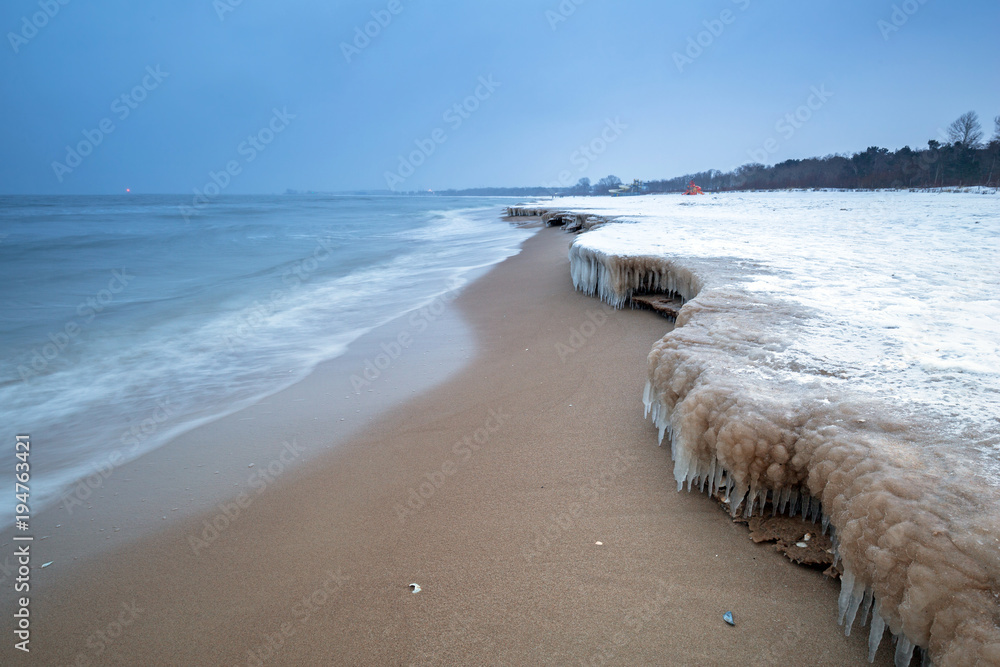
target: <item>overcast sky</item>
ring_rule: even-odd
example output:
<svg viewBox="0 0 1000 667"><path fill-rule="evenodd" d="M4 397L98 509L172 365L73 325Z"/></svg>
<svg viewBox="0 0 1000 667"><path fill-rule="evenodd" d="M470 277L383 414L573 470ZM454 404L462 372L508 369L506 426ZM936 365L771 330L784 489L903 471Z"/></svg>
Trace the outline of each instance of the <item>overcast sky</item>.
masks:
<svg viewBox="0 0 1000 667"><path fill-rule="evenodd" d="M821 2L745 0L694 2L579 0L509 0L494 2L380 0L343 2L242 0L6 0L0 10L1 193L189 193L214 179L230 194L314 190L385 189L405 190L545 184L616 174L624 180L664 178L698 170L862 150L868 146L922 146L968 109L978 111L988 136L1000 107L1000 4L994 0L842 0Z"/></svg>

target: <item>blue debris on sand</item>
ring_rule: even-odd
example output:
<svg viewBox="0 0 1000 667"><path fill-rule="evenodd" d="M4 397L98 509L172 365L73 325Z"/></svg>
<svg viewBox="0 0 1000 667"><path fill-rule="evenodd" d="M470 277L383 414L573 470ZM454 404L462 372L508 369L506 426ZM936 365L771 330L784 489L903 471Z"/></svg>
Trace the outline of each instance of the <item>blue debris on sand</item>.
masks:
<svg viewBox="0 0 1000 667"><path fill-rule="evenodd" d="M735 622L733 617L733 613L731 611L727 611L723 617L724 621L731 626L735 626Z"/></svg>

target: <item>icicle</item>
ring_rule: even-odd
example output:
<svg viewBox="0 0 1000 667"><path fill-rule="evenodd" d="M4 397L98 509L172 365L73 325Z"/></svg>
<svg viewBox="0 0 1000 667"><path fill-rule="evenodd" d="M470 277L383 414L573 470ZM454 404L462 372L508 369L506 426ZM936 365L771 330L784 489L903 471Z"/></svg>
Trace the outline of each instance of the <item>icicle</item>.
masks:
<svg viewBox="0 0 1000 667"><path fill-rule="evenodd" d="M653 402L649 408L650 412L650 417L654 424L658 427L663 421L659 418L660 410L658 402Z"/></svg>
<svg viewBox="0 0 1000 667"><path fill-rule="evenodd" d="M869 636L869 662L874 662L875 656L883 636L885 627L885 622L880 613L879 606L876 602L873 614Z"/></svg>
<svg viewBox="0 0 1000 667"><path fill-rule="evenodd" d="M851 630L860 606L863 600L867 595L867 589L861 582L857 582L852 592L849 606L847 610L845 636L850 636Z"/></svg>
<svg viewBox="0 0 1000 667"><path fill-rule="evenodd" d="M744 518L752 517L755 503L757 499L757 490L752 487L748 494L743 514Z"/></svg>
<svg viewBox="0 0 1000 667"><path fill-rule="evenodd" d="M826 534L829 528L830 524L830 518L828 514L824 513L822 517L822 534Z"/></svg>
<svg viewBox="0 0 1000 667"><path fill-rule="evenodd" d="M897 667L909 667L915 647L904 635L900 635L898 641L895 654L894 662Z"/></svg>
<svg viewBox="0 0 1000 667"><path fill-rule="evenodd" d="M707 486L711 485L713 487L711 493L714 493L714 485L716 466L716 459L713 458L710 463L708 472L702 479L701 491L704 493Z"/></svg>
<svg viewBox="0 0 1000 667"><path fill-rule="evenodd" d="M855 583L855 578L853 574L850 570L845 568L845 571L842 577L842 587L838 601L839 616L838 623L843 626L845 617L852 600Z"/></svg>
<svg viewBox="0 0 1000 667"><path fill-rule="evenodd" d="M869 614L874 598L874 591L870 587L865 589L864 601L861 612L860 622L859 626L864 627L867 623Z"/></svg>
<svg viewBox="0 0 1000 667"><path fill-rule="evenodd" d="M747 489L741 484L734 482L731 483L735 489L736 495L731 496L730 508L732 517L735 518L738 514L740 508L746 500L747 494Z"/></svg>

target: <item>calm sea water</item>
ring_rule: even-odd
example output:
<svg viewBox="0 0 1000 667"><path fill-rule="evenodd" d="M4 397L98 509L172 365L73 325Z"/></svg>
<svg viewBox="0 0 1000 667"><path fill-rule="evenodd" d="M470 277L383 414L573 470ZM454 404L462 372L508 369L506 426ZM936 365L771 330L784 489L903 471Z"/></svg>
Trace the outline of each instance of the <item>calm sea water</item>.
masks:
<svg viewBox="0 0 1000 667"><path fill-rule="evenodd" d="M499 221L503 199L302 196L222 197L186 220L179 208L191 200L183 196L0 197L0 418L6 443L19 434L32 435L32 509L55 499L66 485L100 468L149 451L196 423L223 414L303 378L318 362L338 356L357 337L461 284L481 270L513 254L528 234Z"/></svg>

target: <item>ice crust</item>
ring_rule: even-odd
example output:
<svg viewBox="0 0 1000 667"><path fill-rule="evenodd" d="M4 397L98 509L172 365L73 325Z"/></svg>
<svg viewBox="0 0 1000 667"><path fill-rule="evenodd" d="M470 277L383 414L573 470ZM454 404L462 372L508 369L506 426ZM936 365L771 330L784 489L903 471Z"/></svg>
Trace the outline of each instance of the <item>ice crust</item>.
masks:
<svg viewBox="0 0 1000 667"><path fill-rule="evenodd" d="M847 632L870 621L870 652L873 659L887 626L896 639L896 665L908 665L917 646L937 665L1000 664L1000 364L1000 198L983 194L839 193L728 194L694 199L679 196L562 200L561 209L624 219L576 237L569 252L574 286L620 308L633 292L672 292L685 300L674 330L655 344L649 356L645 408L671 447L677 485L727 493L733 513L750 514L771 500L776 511L800 512L833 531L835 549L844 566L839 616Z"/></svg>

